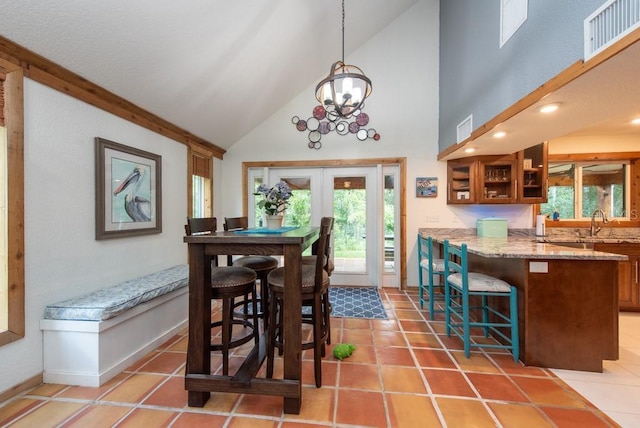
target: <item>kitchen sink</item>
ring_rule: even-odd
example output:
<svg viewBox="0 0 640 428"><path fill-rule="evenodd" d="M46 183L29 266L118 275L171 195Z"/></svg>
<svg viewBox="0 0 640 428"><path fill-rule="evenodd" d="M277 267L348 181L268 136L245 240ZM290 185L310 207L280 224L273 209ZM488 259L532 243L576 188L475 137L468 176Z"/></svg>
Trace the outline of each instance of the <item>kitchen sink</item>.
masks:
<svg viewBox="0 0 640 428"><path fill-rule="evenodd" d="M570 247L573 248L582 249L593 250L594 248L594 243L590 242L548 242L548 243L560 246Z"/></svg>

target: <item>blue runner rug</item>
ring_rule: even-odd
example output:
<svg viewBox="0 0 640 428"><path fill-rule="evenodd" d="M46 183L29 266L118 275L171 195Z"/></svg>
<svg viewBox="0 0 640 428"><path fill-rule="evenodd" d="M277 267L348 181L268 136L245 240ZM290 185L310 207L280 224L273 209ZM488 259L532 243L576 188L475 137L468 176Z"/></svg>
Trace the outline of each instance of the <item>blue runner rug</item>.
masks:
<svg viewBox="0 0 640 428"><path fill-rule="evenodd" d="M377 288L373 287L330 287L329 292L329 296L332 307L332 311L331 316L336 317L376 319L388 319L383 303Z"/></svg>

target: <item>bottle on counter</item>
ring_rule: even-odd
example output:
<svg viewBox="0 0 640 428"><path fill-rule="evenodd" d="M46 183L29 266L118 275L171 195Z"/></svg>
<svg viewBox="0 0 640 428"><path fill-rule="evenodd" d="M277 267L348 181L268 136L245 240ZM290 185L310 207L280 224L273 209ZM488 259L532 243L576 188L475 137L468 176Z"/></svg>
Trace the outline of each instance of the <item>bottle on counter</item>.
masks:
<svg viewBox="0 0 640 428"><path fill-rule="evenodd" d="M553 215L553 217L552 217L554 221L558 221L560 219L560 215L557 209L555 209Z"/></svg>

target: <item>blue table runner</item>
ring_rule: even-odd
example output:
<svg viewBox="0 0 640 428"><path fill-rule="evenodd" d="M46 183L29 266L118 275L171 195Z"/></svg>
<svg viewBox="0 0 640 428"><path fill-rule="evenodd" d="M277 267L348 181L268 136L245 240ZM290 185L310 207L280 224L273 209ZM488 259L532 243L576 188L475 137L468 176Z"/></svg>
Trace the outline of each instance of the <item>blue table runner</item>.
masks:
<svg viewBox="0 0 640 428"><path fill-rule="evenodd" d="M299 228L296 226L287 226L279 229L258 228L250 229L239 230L234 232L240 234L276 234L285 232Z"/></svg>

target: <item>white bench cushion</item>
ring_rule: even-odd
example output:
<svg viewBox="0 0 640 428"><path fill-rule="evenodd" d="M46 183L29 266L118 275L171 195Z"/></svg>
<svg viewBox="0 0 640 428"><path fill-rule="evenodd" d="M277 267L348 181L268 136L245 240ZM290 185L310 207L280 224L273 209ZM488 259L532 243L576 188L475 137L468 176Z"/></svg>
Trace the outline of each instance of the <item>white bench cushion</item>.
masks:
<svg viewBox="0 0 640 428"><path fill-rule="evenodd" d="M501 292L509 293L511 289L511 285L500 279L482 273L468 272L468 283L469 291L478 291ZM462 273L455 273L448 276L448 281L452 284L462 289Z"/></svg>
<svg viewBox="0 0 640 428"><path fill-rule="evenodd" d="M188 265L180 265L156 272L87 294L49 305L45 309L44 319L68 320L101 321L112 318L142 303L188 285L188 278L189 274Z"/></svg>

